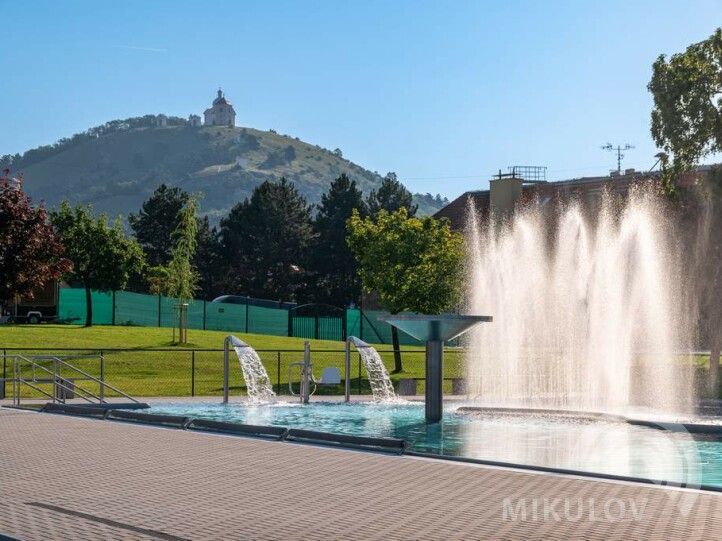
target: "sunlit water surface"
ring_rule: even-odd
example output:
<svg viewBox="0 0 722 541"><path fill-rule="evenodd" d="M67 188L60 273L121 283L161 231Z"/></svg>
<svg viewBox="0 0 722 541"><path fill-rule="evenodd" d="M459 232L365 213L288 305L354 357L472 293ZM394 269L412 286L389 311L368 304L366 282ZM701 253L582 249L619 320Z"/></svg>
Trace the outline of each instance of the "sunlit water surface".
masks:
<svg viewBox="0 0 722 541"><path fill-rule="evenodd" d="M441 423L428 425L424 420L424 405L419 403L385 405L376 403L315 403L308 405L281 402L273 405L256 406L176 403L152 405L151 413L183 414L192 417L252 424L302 428L335 433L400 438L406 440L412 450L436 454L528 465L542 466L701 485L722 486L722 441L711 439L696 439L686 433L677 433L613 422L578 420L541 415L527 416L486 416L479 418L456 412L457 405L448 405Z"/></svg>

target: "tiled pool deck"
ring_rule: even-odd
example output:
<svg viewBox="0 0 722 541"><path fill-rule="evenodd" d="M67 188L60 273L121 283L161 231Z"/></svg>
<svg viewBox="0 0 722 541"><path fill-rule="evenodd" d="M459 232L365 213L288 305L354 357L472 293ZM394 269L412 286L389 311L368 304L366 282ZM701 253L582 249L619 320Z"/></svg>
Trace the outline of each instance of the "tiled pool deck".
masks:
<svg viewBox="0 0 722 541"><path fill-rule="evenodd" d="M422 540L478 539L722 539L722 495L439 461L342 450L61 416L0 409L0 449L3 459L0 474L0 533L29 541L138 539L193 540L280 539L329 540L333 539Z"/></svg>

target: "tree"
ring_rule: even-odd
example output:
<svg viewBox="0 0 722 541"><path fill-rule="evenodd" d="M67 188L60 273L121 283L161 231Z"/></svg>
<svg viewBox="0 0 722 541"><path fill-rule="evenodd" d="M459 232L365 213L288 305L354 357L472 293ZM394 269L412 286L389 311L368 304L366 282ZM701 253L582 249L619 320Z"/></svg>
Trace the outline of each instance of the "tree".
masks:
<svg viewBox="0 0 722 541"><path fill-rule="evenodd" d="M718 296L722 283L722 240L719 233L722 229L722 171L715 167L704 179L698 177L690 188L677 189L672 181L680 175L692 171L703 157L722 151L722 29L718 29L708 39L691 45L682 53L675 54L668 60L662 54L653 65L653 75L648 87L654 98L651 129L655 141L673 160L662 159L664 191L671 196L680 196L683 218L693 231L695 251L693 262L695 273L693 282L700 305L700 320L711 350L708 388L715 398L719 394L720 374L720 346L722 342L722 302Z"/></svg>
<svg viewBox="0 0 722 541"><path fill-rule="evenodd" d="M692 186L681 186L676 194L679 203L681 224L680 230L690 238L685 244L694 248L687 259L690 275L688 282L692 287L697 301L699 328L703 340L710 349L710 361L708 382L708 393L715 398L720 394L720 352L722 348L722 301L719 294L722 289L722 239L719 234L722 229L722 167L716 166Z"/></svg>
<svg viewBox="0 0 722 541"><path fill-rule="evenodd" d="M0 302L9 303L17 296L32 295L33 289L41 287L49 280L57 279L64 273L69 271L72 266L69 260L63 257L64 248L59 237L48 220L48 215L44 205L35 207L22 189L22 180L9 179L10 169L5 169L0 180Z"/></svg>
<svg viewBox="0 0 722 541"><path fill-rule="evenodd" d="M406 208L402 207L392 214L381 210L376 221L368 217L363 220L356 210L348 223L348 242L360 266L360 273L364 288L378 293L382 306L392 314L408 311L429 314L437 314L455 308L461 300L461 294L464 254L462 235L451 231L448 220L436 220L430 217L410 218ZM395 353L395 371L400 372L402 368L397 328L393 328L392 336Z"/></svg>
<svg viewBox="0 0 722 541"><path fill-rule="evenodd" d="M198 217L198 196L190 196L179 214L179 222L170 239L174 244L170 262L166 265L161 265L152 268L152 293L161 294L178 299L179 303L178 321L179 331L179 343L187 343L186 315L184 309L185 301L193 299L196 291L199 278L198 272L193 263L197 247Z"/></svg>
<svg viewBox="0 0 722 541"><path fill-rule="evenodd" d="M201 297L205 299L213 299L222 293L221 288L223 273L221 258L220 234L216 226L211 227L208 217L204 216L199 222L197 237L197 249L193 260L193 264L199 273L198 292Z"/></svg>
<svg viewBox="0 0 722 541"><path fill-rule="evenodd" d="M689 46L684 53L674 54L668 61L662 54L653 65L653 74L647 89L653 94L654 106L651 116L651 132L656 143L674 158L671 164L663 160L664 183L667 191L672 192L674 187L671 181L673 177L689 170L696 165L700 159L713 153L722 151L722 29L718 29L709 39Z"/></svg>
<svg viewBox="0 0 722 541"><path fill-rule="evenodd" d="M151 197L143 203L141 209L138 214L129 213L128 222L145 254L150 267L167 264L171 259L174 246L172 235L178 226L180 213L188 201L189 195L178 187L169 188L166 184L161 184L153 193Z"/></svg>
<svg viewBox="0 0 722 541"><path fill-rule="evenodd" d="M234 206L227 217L221 221L221 240L227 273L230 277L228 285L238 291L275 300L287 300L294 297L296 291L302 284L308 248L313 238L311 222L311 207L302 195L284 177L277 183L266 181L254 189L250 198Z"/></svg>
<svg viewBox="0 0 722 541"><path fill-rule="evenodd" d="M133 239L128 239L122 231L120 217L113 225L109 225L107 215L103 214L97 219L93 215L92 206L84 207L80 205L73 208L67 201L62 201L60 210L51 213L51 219L56 231L63 239L66 249L66 255L73 263L72 271L65 273L65 280L81 282L86 289L86 327L92 326L92 304L91 289L108 292L124 288L131 273L140 271L144 263L143 253L138 243Z"/></svg>
<svg viewBox="0 0 722 541"><path fill-rule="evenodd" d="M370 215L375 218L378 216L380 211L383 210L390 214L401 208L406 208L409 217L414 217L419 207L413 204L413 195L397 179L396 174L391 172L387 174L378 190L372 190L367 199L367 204Z"/></svg>
<svg viewBox="0 0 722 541"><path fill-rule="evenodd" d="M346 241L346 223L355 209L363 219L368 213L360 190L355 183L343 174L334 180L329 189L323 196L314 223L315 230L317 235L311 253L313 269L317 275L317 298L323 302L338 306L342 306L352 302L359 304L361 295L361 282L358 273L358 264Z"/></svg>

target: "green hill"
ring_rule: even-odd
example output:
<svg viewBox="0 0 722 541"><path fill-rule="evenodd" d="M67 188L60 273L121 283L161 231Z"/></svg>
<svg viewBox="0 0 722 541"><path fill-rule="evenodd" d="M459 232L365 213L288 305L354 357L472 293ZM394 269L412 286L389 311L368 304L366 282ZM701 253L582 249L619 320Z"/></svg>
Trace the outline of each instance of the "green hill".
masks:
<svg viewBox="0 0 722 541"><path fill-rule="evenodd" d="M137 212L141 204L161 182L187 190L187 192L203 192L202 209L215 223L237 202L249 196L255 186L266 180L278 179L283 176L294 182L299 191L312 203L318 203L332 180L342 173L349 175L366 194L381 183L381 177L343 158L339 151L333 152L278 133L247 128L218 127L190 127L181 119L171 117L168 127L153 127L155 117L150 116L111 122L55 144L28 151L22 156L4 156L1 161L10 163L13 173L24 173L26 192L35 199L44 199L49 207L55 207L63 198L75 203L92 203L96 209L112 216ZM432 213L443 204L443 200L426 194L417 197L421 213Z"/></svg>

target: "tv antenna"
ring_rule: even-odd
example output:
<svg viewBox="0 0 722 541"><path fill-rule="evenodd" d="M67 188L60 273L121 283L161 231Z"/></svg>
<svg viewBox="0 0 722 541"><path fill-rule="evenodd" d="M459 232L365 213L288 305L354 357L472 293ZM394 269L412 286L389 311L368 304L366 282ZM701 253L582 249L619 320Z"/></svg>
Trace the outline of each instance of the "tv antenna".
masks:
<svg viewBox="0 0 722 541"><path fill-rule="evenodd" d="M627 143L622 147L620 144L615 147L610 143L608 143L600 148L603 150L617 152L617 163L618 161L617 173L621 176L621 161L625 155L621 152L632 149L636 147Z"/></svg>

